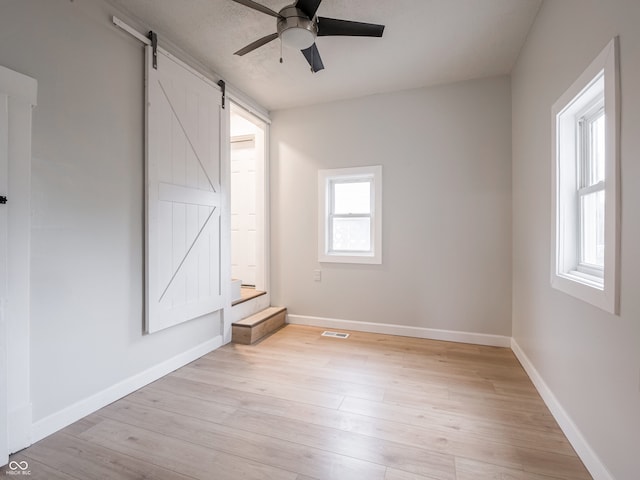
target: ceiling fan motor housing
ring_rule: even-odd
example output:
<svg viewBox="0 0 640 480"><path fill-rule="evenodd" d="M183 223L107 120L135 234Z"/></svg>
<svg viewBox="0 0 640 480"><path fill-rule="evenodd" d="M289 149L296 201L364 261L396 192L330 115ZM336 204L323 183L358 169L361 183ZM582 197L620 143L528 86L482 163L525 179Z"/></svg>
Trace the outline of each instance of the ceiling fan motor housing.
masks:
<svg viewBox="0 0 640 480"><path fill-rule="evenodd" d="M280 17L277 23L277 33L285 44L300 50L306 49L313 45L318 32L317 23L307 17L303 11L292 5L283 8L279 13Z"/></svg>

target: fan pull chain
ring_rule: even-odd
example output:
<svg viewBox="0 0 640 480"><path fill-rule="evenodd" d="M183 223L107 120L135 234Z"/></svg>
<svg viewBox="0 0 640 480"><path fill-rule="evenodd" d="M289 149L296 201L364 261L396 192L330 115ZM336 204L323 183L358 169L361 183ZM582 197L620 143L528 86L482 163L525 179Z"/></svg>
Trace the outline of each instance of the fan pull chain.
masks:
<svg viewBox="0 0 640 480"><path fill-rule="evenodd" d="M281 37L280 40L280 44L281 42L280 49L280 59L279 61L282 65L283 61L283 54L282 56L283 48L283 43Z"/></svg>

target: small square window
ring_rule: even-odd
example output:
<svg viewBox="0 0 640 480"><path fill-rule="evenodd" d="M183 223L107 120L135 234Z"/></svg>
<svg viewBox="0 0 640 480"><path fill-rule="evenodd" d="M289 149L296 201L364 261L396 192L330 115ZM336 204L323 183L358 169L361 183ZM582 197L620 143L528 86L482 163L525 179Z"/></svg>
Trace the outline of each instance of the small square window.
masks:
<svg viewBox="0 0 640 480"><path fill-rule="evenodd" d="M318 174L319 218L319 262L360 263L381 263L381 166L320 170Z"/></svg>

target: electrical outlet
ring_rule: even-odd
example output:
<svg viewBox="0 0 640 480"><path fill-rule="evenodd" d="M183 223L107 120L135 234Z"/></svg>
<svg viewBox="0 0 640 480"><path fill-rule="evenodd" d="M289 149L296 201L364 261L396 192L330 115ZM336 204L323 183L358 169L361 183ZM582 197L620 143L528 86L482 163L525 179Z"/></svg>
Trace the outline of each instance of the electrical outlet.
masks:
<svg viewBox="0 0 640 480"><path fill-rule="evenodd" d="M313 278L315 282L321 282L322 280L322 271L320 270L314 270L313 274Z"/></svg>

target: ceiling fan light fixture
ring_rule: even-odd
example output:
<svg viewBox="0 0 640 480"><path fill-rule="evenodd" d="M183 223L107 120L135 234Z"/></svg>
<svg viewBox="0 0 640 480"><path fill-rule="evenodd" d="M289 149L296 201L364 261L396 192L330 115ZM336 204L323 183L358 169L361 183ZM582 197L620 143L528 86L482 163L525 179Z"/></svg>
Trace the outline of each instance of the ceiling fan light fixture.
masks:
<svg viewBox="0 0 640 480"><path fill-rule="evenodd" d="M316 36L343 36L382 37L385 25L374 24L315 16L322 0L296 0L293 4L286 6L277 12L253 0L232 0L235 2L255 10L277 18L277 32L261 38L239 50L234 54L242 56L278 38L281 40L281 54L280 63L282 63L282 45L300 50L311 67L311 71L315 73L325 68L315 42Z"/></svg>
<svg viewBox="0 0 640 480"><path fill-rule="evenodd" d="M280 37L284 45L299 50L303 50L312 46L315 42L315 35L309 29L298 27L294 27L281 31Z"/></svg>

